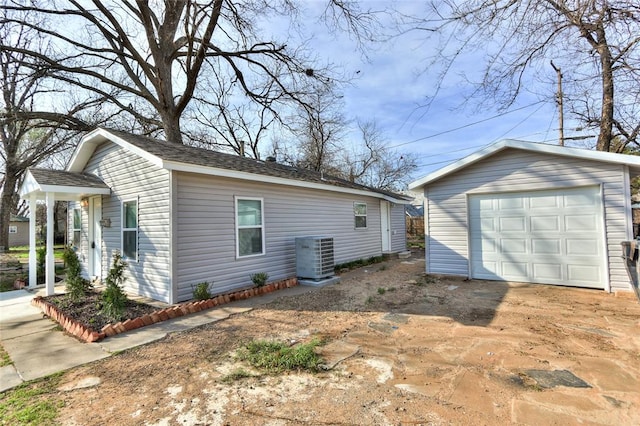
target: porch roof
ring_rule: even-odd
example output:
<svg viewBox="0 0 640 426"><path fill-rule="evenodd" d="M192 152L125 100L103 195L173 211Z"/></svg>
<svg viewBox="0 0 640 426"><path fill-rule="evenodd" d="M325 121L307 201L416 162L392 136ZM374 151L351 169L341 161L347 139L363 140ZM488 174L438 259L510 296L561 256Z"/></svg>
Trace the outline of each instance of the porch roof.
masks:
<svg viewBox="0 0 640 426"><path fill-rule="evenodd" d="M20 189L20 197L27 200L31 195L35 195L37 199L45 199L46 193L54 193L54 200L69 201L77 201L85 197L93 195L106 195L110 194L110 189L102 180L95 176L90 174L37 168L29 168L23 183Z"/></svg>

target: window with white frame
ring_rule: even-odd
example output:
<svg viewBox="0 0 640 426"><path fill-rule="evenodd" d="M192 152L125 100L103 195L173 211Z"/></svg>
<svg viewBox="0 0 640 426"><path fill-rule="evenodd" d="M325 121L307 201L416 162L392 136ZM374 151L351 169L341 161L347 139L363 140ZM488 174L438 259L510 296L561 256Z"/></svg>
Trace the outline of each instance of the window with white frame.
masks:
<svg viewBox="0 0 640 426"><path fill-rule="evenodd" d="M122 202L122 254L125 258L137 261L138 257L138 200L130 200Z"/></svg>
<svg viewBox="0 0 640 426"><path fill-rule="evenodd" d="M16 234L18 232L17 227L16 225L10 225L9 228L9 234Z"/></svg>
<svg viewBox="0 0 640 426"><path fill-rule="evenodd" d="M367 227L367 204L363 203L356 202L354 205L355 229Z"/></svg>
<svg viewBox="0 0 640 426"><path fill-rule="evenodd" d="M236 249L237 257L242 257L260 255L265 253L264 241L263 200L260 198L242 198L236 197Z"/></svg>
<svg viewBox="0 0 640 426"><path fill-rule="evenodd" d="M72 211L73 215L72 220L72 231L73 229L72 243L74 247L80 247L82 225L81 208L74 208Z"/></svg>

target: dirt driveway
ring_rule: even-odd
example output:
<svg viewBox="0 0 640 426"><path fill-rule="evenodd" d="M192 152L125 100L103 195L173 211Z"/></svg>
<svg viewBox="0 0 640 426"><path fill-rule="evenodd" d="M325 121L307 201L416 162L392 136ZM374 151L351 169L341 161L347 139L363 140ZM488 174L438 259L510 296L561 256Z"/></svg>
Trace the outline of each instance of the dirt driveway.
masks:
<svg viewBox="0 0 640 426"><path fill-rule="evenodd" d="M423 276L424 261L417 258L408 262L394 261L345 274L341 283L293 298L281 299L264 307L187 333L172 335L162 341L70 371L61 380L66 390L88 378L99 378L99 385L59 393L65 404L58 421L63 424L236 425L244 424L269 425L309 424L313 425L514 424L600 424L623 425L640 424L640 306L634 299L616 297L596 291L536 285L524 285ZM221 380L240 366L233 356L237 347L253 338L270 338L302 343L316 336L327 342L322 350L328 370L315 374L258 375L229 382Z"/></svg>

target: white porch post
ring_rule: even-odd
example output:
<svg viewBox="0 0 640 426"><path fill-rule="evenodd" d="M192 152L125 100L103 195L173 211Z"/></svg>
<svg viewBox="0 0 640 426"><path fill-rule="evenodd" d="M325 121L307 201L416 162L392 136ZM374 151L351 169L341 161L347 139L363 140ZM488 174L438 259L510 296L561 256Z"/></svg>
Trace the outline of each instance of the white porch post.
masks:
<svg viewBox="0 0 640 426"><path fill-rule="evenodd" d="M47 219L46 221L46 282L46 296L54 295L55 273L54 246L54 202L55 204L54 193L48 192L46 194Z"/></svg>
<svg viewBox="0 0 640 426"><path fill-rule="evenodd" d="M35 194L31 194L29 200L29 288L35 288L37 284L37 269L36 246L36 219L37 203Z"/></svg>

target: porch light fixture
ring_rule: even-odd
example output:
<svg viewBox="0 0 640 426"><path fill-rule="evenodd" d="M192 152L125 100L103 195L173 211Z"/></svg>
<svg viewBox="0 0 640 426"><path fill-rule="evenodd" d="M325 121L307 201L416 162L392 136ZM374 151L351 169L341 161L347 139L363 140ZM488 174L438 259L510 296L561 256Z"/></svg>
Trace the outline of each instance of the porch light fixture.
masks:
<svg viewBox="0 0 640 426"><path fill-rule="evenodd" d="M81 207L85 208L88 207L89 203L88 204L88 200L87 198L83 198L80 203Z"/></svg>

